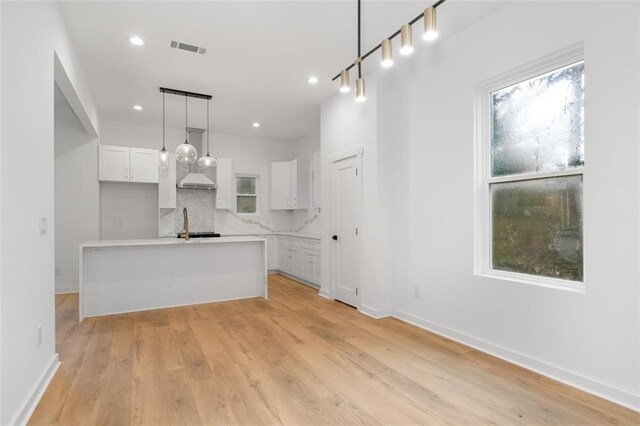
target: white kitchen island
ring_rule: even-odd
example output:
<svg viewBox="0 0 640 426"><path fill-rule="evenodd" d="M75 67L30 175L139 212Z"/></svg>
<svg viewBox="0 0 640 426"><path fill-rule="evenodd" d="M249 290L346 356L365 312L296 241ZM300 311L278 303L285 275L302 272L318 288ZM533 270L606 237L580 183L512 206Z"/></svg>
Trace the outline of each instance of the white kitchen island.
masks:
<svg viewBox="0 0 640 426"><path fill-rule="evenodd" d="M89 242L80 245L80 268L79 311L80 321L87 317L230 300L258 297L267 298L267 239L255 237L220 237L216 238L194 238L188 241L180 239L112 240Z"/></svg>

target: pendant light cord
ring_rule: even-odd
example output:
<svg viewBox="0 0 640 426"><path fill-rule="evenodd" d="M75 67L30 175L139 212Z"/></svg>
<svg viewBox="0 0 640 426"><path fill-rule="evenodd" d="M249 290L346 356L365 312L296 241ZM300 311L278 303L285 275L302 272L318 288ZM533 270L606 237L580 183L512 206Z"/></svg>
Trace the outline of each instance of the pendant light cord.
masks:
<svg viewBox="0 0 640 426"><path fill-rule="evenodd" d="M185 143L188 143L188 101L188 97L189 96L185 95Z"/></svg>
<svg viewBox="0 0 640 426"><path fill-rule="evenodd" d="M162 151L164 152L166 151L165 144L165 94L163 91L163 146Z"/></svg>
<svg viewBox="0 0 640 426"><path fill-rule="evenodd" d="M358 65L358 78L362 78L361 73L361 0L357 0L357 32L358 30L357 39L357 45Z"/></svg>
<svg viewBox="0 0 640 426"><path fill-rule="evenodd" d="M210 156L209 151L209 110L210 100L207 100L207 157Z"/></svg>

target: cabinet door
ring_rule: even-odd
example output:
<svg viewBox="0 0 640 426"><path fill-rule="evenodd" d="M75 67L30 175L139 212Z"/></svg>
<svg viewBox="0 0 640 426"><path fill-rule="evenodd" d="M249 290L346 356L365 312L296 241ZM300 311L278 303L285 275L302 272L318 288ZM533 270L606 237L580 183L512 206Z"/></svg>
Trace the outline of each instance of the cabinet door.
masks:
<svg viewBox="0 0 640 426"><path fill-rule="evenodd" d="M270 209L290 209L290 171L289 162L273 162L271 169L271 192Z"/></svg>
<svg viewBox="0 0 640 426"><path fill-rule="evenodd" d="M129 181L129 148L123 147L100 145L99 148L99 180L104 181L125 182Z"/></svg>
<svg viewBox="0 0 640 426"><path fill-rule="evenodd" d="M231 209L232 199L231 200L232 192L232 178L231 159L221 159L217 159L216 172L216 181L217 185L216 194L216 209L222 209L227 210Z"/></svg>
<svg viewBox="0 0 640 426"><path fill-rule="evenodd" d="M296 209L298 205L298 160L293 159L289 163L289 198L288 209Z"/></svg>
<svg viewBox="0 0 640 426"><path fill-rule="evenodd" d="M292 249L293 253L292 274L299 277L303 277L304 273L305 255L300 249Z"/></svg>
<svg viewBox="0 0 640 426"><path fill-rule="evenodd" d="M320 284L321 282L321 259L319 251L318 253L314 253L313 258L313 276L311 281L316 284Z"/></svg>
<svg viewBox="0 0 640 426"><path fill-rule="evenodd" d="M165 171L159 171L159 175L158 180L159 184L159 188L158 192L159 196L159 208L164 209L172 209L176 208L176 164L175 157L169 153L169 168Z"/></svg>
<svg viewBox="0 0 640 426"><path fill-rule="evenodd" d="M288 273L292 273L293 257L293 251L289 248L281 248L281 252L279 257L280 265L279 269L284 272Z"/></svg>
<svg viewBox="0 0 640 426"><path fill-rule="evenodd" d="M318 151L313 153L312 179L312 208L321 208L321 169L320 152Z"/></svg>
<svg viewBox="0 0 640 426"><path fill-rule="evenodd" d="M313 273L314 257L312 253L310 252L305 252L304 255L304 263L303 274L302 278L303 278L308 281L313 281Z"/></svg>
<svg viewBox="0 0 640 426"><path fill-rule="evenodd" d="M158 172L159 168L158 151L156 150L148 149L130 148L129 158L130 168L129 173L131 182L154 183L158 183Z"/></svg>

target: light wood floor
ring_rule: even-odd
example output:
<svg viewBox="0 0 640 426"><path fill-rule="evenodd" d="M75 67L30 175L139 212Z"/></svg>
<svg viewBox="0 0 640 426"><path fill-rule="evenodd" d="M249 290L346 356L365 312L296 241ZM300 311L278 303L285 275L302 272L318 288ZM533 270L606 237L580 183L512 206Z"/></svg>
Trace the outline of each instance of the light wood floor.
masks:
<svg viewBox="0 0 640 426"><path fill-rule="evenodd" d="M373 320L340 303L323 299L313 290L281 276L271 276L269 301L258 299L220 303L87 319L81 325L77 321L77 294L57 296L57 346L63 363L31 419L31 424L171 425L222 424L455 424L640 424L639 414L394 319Z"/></svg>

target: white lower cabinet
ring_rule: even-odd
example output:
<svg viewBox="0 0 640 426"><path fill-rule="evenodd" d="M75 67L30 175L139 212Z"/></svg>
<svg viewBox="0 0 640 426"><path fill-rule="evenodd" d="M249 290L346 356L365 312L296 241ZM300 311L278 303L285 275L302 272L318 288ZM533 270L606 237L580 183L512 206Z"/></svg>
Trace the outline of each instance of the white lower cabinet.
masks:
<svg viewBox="0 0 640 426"><path fill-rule="evenodd" d="M278 269L284 273L312 284L320 285L320 241L303 238L287 236L280 236L278 245L279 255Z"/></svg>

